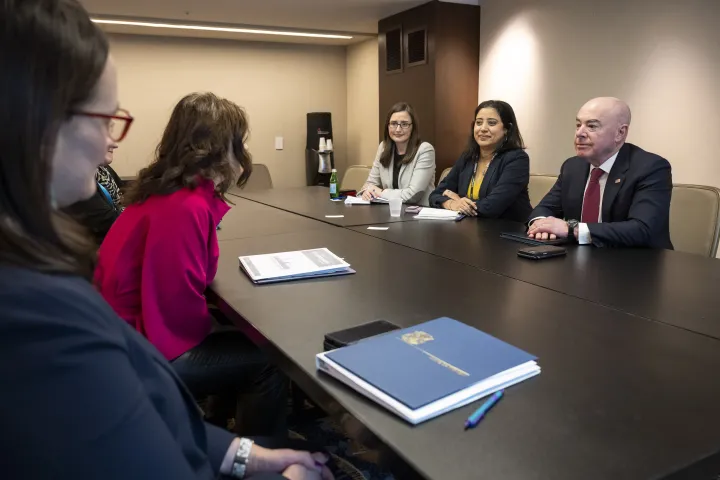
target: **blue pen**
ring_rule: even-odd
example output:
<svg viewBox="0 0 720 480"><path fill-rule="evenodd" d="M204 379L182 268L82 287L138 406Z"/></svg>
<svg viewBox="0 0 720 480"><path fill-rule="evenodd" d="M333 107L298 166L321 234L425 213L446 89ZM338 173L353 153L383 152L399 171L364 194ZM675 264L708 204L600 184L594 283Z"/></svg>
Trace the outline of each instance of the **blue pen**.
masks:
<svg viewBox="0 0 720 480"><path fill-rule="evenodd" d="M465 430L476 427L486 414L503 396L505 392L501 391L496 392L477 410L471 415L465 423Z"/></svg>

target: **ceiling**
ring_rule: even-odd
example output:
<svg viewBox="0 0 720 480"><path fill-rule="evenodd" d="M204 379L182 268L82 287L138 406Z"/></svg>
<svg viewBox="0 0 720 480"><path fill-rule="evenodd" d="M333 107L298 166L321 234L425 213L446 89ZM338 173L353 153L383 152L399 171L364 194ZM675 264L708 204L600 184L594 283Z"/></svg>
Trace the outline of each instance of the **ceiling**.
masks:
<svg viewBox="0 0 720 480"><path fill-rule="evenodd" d="M356 34L354 40L294 39L303 43L348 44L376 35L378 20L425 3L430 0L80 0L93 16L105 18L123 17L137 19L169 20L178 23L201 24L205 23L238 26L272 27L330 32L351 32ZM138 27L103 26L109 32L213 37L270 41L293 41L290 37L274 38L263 35L241 36L237 34L192 32ZM459 3L477 2L479 0L453 0Z"/></svg>

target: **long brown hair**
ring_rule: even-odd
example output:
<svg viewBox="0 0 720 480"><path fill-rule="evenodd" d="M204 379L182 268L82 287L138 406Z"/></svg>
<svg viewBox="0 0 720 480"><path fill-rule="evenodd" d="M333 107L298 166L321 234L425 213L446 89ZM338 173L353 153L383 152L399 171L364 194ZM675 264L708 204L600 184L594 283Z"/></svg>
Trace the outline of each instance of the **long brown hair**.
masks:
<svg viewBox="0 0 720 480"><path fill-rule="evenodd" d="M221 179L215 190L224 200L227 191L235 184L244 186L252 171L251 157L244 145L249 132L247 116L243 108L230 101L209 93L193 93L185 97L175 106L160 142L157 147L154 161L140 172L137 181L133 183L126 195L128 204L141 203L153 195L166 195L186 187L195 188L201 179L213 180ZM236 179L229 157L230 150L243 168L243 173Z"/></svg>
<svg viewBox="0 0 720 480"><path fill-rule="evenodd" d="M420 135L418 122L413 107L407 103L401 102L394 105L387 114L384 133L383 147L383 151L380 158L380 162L384 168L388 168L392 162L395 149L395 144L389 134L389 126L392 115L401 112L407 112L411 119L412 127L412 131L408 143L408 147L401 163L406 164L413 160L422 142Z"/></svg>
<svg viewBox="0 0 720 480"><path fill-rule="evenodd" d="M485 108L492 108L496 110L504 127L507 131L504 139L502 143L496 147L495 154L499 155L507 151L522 149L526 149L524 141L519 129L518 123L513 108L506 102L498 100L487 100L478 105L473 116L467 147L461 156L468 161L478 161L480 157L480 148L475 138L474 134L475 120L479 111Z"/></svg>
<svg viewBox="0 0 720 480"><path fill-rule="evenodd" d="M51 181L52 161L60 125L70 117L70 113L89 100L104 69L108 55L108 42L103 33L92 23L83 7L75 0L6 0L0 3L0 73L0 174L0 263L14 265L43 271L73 273L88 276L92 273L91 249L72 222L57 211L52 205Z"/></svg>

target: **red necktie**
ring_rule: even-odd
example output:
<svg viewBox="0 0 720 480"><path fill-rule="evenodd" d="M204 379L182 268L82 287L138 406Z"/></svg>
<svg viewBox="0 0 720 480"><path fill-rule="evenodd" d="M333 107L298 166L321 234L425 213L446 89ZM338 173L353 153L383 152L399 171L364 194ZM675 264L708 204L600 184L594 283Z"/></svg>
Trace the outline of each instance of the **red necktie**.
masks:
<svg viewBox="0 0 720 480"><path fill-rule="evenodd" d="M581 220L582 223L598 223L600 208L600 202L601 196L599 180L604 173L603 169L597 168L593 168L590 177L584 196Z"/></svg>

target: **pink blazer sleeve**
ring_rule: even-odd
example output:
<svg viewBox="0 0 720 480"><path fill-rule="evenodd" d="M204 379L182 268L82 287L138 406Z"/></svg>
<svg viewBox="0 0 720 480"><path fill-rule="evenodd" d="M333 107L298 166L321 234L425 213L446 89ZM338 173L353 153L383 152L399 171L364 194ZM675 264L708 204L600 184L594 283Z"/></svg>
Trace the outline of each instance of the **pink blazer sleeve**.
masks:
<svg viewBox="0 0 720 480"><path fill-rule="evenodd" d="M209 248L210 232L212 228L209 212L201 208L183 208L155 221L149 233L144 254L141 281L142 312L147 330L158 329L158 332L148 331L148 338L154 338L155 346L169 359L173 359L199 344L211 330L212 322L204 294L209 281L208 276L210 255Z"/></svg>

